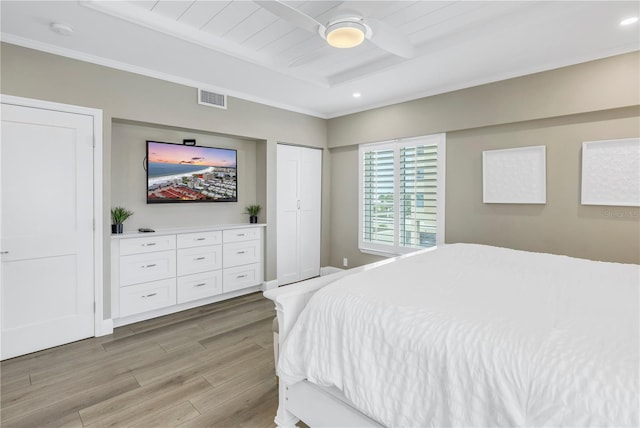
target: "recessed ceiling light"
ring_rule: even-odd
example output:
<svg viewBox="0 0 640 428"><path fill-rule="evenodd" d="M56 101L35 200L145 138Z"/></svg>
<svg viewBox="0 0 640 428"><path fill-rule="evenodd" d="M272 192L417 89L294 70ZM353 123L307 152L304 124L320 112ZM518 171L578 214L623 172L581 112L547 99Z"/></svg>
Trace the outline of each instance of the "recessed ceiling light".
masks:
<svg viewBox="0 0 640 428"><path fill-rule="evenodd" d="M361 93L359 92L355 92L351 95L355 98L357 98L361 97Z"/></svg>
<svg viewBox="0 0 640 428"><path fill-rule="evenodd" d="M631 17L624 19L618 24L621 26L627 26L635 23L638 22L638 17Z"/></svg>
<svg viewBox="0 0 640 428"><path fill-rule="evenodd" d="M72 27L68 25L56 22L52 22L50 26L51 30L56 33L64 36L68 36L72 35L74 31Z"/></svg>

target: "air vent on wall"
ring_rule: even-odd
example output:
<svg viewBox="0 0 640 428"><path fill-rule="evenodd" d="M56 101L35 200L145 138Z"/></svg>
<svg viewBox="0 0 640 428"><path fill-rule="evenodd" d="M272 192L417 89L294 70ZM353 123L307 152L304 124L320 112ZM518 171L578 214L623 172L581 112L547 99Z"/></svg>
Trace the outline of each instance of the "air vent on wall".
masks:
<svg viewBox="0 0 640 428"><path fill-rule="evenodd" d="M198 89L198 102L199 104L218 108L227 109L227 102L226 95L216 93L208 91L202 89Z"/></svg>

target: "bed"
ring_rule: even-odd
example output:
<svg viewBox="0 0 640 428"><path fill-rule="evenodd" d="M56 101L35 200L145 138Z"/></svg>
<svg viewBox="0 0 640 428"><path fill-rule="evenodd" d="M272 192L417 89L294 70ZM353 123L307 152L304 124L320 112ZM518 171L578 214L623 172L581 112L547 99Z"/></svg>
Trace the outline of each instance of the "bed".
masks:
<svg viewBox="0 0 640 428"><path fill-rule="evenodd" d="M598 262L562 256L471 244L450 244L434 249L425 250L266 292L265 296L275 301L279 326L279 406L275 421L278 426L293 426L299 419L311 426L466 426L639 426L639 309L640 269L639 265Z"/></svg>

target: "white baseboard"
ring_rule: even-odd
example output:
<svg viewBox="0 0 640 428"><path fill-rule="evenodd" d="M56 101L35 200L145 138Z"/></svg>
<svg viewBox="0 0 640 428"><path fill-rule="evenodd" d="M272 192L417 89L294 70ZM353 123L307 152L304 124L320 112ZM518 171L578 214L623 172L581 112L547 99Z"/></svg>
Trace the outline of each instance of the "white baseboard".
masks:
<svg viewBox="0 0 640 428"><path fill-rule="evenodd" d="M95 335L95 337L97 337L109 335L113 333L114 325L113 320L111 319L105 319L104 321L103 319L101 324L96 326Z"/></svg>
<svg viewBox="0 0 640 428"><path fill-rule="evenodd" d="M345 269L338 268L331 266L324 266L326 267L321 267L320 272L320 276L323 276L339 272L344 270Z"/></svg>
<svg viewBox="0 0 640 428"><path fill-rule="evenodd" d="M263 282L261 287L263 292L277 287L278 285L278 283L277 278L276 280L266 281Z"/></svg>

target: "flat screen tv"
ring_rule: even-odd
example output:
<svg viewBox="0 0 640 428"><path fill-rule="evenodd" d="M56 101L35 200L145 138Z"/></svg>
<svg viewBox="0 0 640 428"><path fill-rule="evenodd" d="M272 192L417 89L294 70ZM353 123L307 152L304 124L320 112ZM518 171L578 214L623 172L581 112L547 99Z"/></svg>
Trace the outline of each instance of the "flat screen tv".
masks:
<svg viewBox="0 0 640 428"><path fill-rule="evenodd" d="M147 157L147 204L164 203L221 202L237 202L237 150L187 145L153 141L147 141L146 149Z"/></svg>

